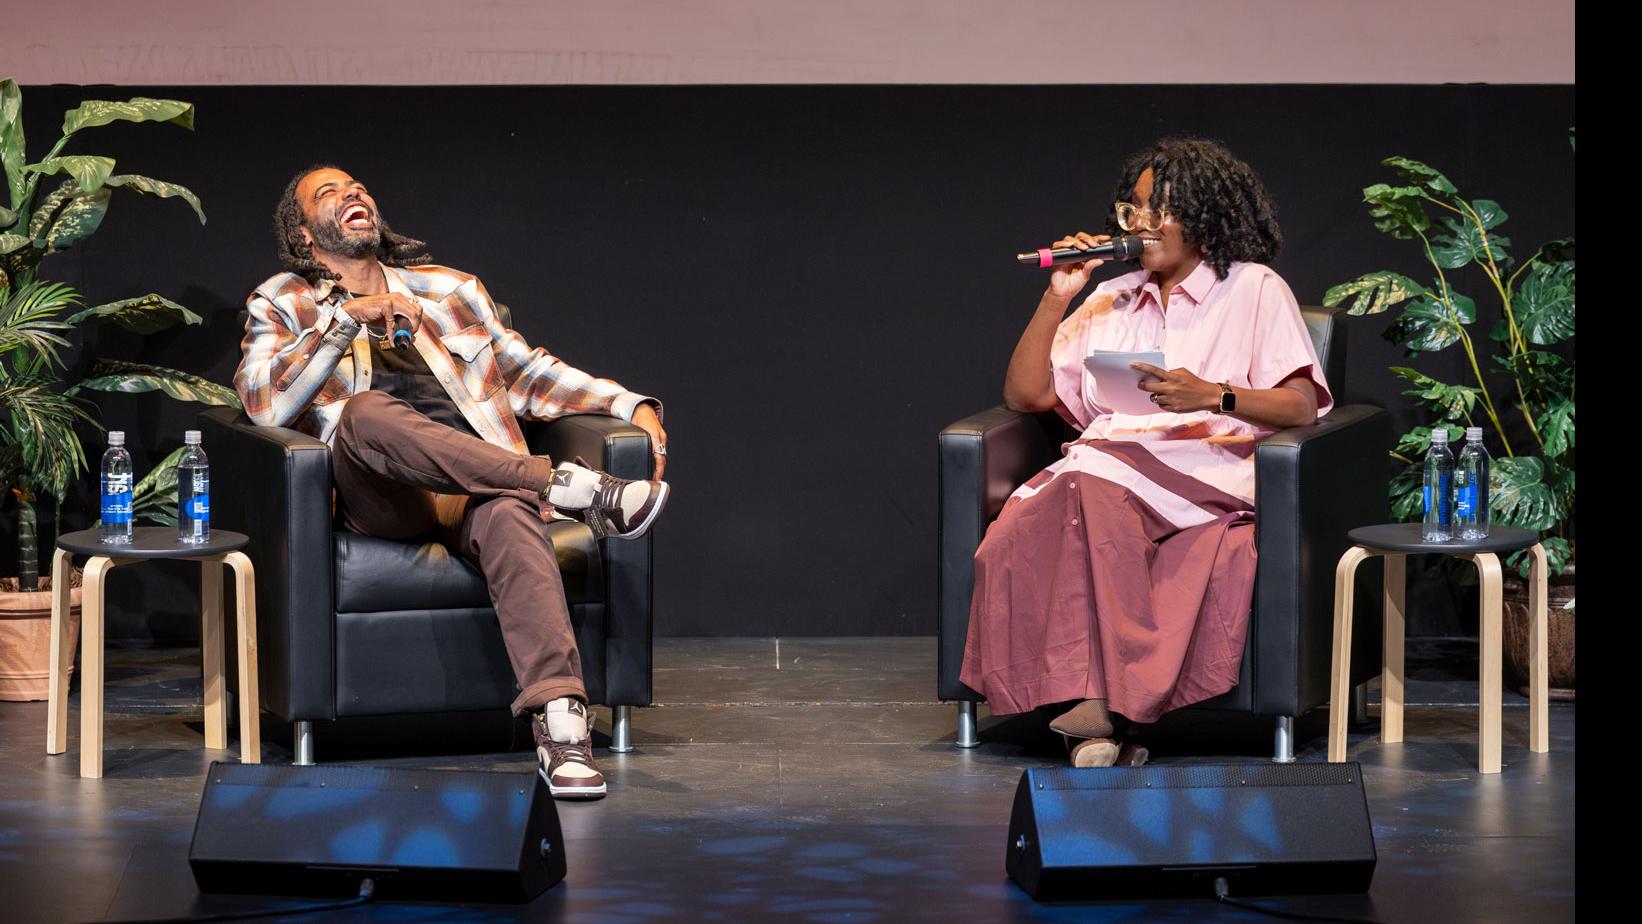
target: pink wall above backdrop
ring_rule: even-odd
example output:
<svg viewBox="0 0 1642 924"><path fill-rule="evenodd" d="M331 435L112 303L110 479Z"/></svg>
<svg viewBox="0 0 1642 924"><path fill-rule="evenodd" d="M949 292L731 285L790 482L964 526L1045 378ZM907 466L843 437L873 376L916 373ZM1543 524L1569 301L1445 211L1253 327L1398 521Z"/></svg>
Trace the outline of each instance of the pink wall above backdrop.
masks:
<svg viewBox="0 0 1642 924"><path fill-rule="evenodd" d="M1110 2L1009 3L924 0L255 0L7 0L0 42L0 74L27 84L361 84L394 85L528 84L752 84L1445 83L1574 83L1574 0L1187 0L1122 5Z"/></svg>

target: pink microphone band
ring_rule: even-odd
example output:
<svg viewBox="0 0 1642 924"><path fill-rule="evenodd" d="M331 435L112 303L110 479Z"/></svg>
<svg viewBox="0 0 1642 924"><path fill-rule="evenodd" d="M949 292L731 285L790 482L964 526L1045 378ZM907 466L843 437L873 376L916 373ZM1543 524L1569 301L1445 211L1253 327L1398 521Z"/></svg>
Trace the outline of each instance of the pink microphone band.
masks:
<svg viewBox="0 0 1642 924"><path fill-rule="evenodd" d="M1039 256L1039 268L1047 268L1053 266L1053 256L1051 248L1040 248L1037 252Z"/></svg>

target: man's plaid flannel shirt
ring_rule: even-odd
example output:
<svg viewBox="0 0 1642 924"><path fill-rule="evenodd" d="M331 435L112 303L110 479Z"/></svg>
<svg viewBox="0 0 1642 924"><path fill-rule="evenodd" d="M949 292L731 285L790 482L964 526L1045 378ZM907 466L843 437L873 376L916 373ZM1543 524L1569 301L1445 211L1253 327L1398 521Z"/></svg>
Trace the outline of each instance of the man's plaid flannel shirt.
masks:
<svg viewBox="0 0 1642 924"><path fill-rule="evenodd" d="M476 277L441 266L383 267L390 290L415 298L423 311L413 344L477 434L488 442L526 455L528 451L518 419L552 419L573 414L602 414L630 420L639 403L650 402L660 411L659 402L578 370L540 348L531 348L518 333L502 325L490 296ZM249 418L261 425L290 427L331 442L347 398L371 387L369 336L345 310L347 294L327 278L316 286L294 273L281 273L260 284L248 299L249 317L235 384Z"/></svg>

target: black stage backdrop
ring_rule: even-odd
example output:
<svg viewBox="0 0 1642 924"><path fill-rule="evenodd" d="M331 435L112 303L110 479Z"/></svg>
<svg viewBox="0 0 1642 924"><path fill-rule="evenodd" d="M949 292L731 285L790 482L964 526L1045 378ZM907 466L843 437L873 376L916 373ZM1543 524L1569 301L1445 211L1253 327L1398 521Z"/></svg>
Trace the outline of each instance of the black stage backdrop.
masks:
<svg viewBox="0 0 1642 924"><path fill-rule="evenodd" d="M277 269L269 215L289 175L311 162L336 162L366 182L395 228L426 240L436 260L480 276L495 298L513 306L518 330L578 366L664 400L676 494L656 536L656 626L661 635L918 635L935 631L936 432L947 423L998 402L1005 363L1043 288L1042 272L1015 265L1012 255L1078 229L1099 230L1122 156L1166 133L1215 136L1258 169L1277 202L1286 244L1275 265L1303 303L1318 303L1329 286L1377 268L1428 276L1414 248L1376 233L1359 198L1362 186L1392 178L1379 159L1402 154L1442 168L1467 195L1500 201L1518 251L1574 232L1573 87L1480 86L400 88L252 87L28 87L24 97L30 156L38 159L57 135L62 111L87 98L174 97L198 104L198 129L120 124L85 132L67 152L116 155L118 169L184 183L200 195L211 222L202 228L183 204L118 192L102 230L82 248L48 259L47 272L83 288L90 304L157 290L204 315L205 325L142 339L111 328L89 333L87 346L101 355L167 364L227 383L237 363L243 297ZM163 639L195 636L195 576L187 565L116 570L110 584L111 638ZM1392 406L1398 426L1422 422L1385 368L1403 359L1380 335L1390 316L1353 321L1353 352L1340 398ZM178 444L196 409L150 395L100 398L107 424L130 431L140 471ZM1473 632L1475 618L1438 583L1425 580L1411 602L1414 634ZM1462 381L1465 361L1458 348L1414 363L1442 380ZM91 475L62 515L70 529L89 523ZM1460 276L1485 315L1497 311L1483 279Z"/></svg>

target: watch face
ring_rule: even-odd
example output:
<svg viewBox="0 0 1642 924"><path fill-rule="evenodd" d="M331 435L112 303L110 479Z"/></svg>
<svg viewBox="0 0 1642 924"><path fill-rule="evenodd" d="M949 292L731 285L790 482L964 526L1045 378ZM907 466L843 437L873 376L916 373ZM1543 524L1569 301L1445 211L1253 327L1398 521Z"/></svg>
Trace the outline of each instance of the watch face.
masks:
<svg viewBox="0 0 1642 924"><path fill-rule="evenodd" d="M1234 392L1227 390L1222 392L1221 399L1221 408L1222 412L1233 412L1235 409L1236 397Z"/></svg>

